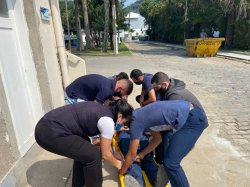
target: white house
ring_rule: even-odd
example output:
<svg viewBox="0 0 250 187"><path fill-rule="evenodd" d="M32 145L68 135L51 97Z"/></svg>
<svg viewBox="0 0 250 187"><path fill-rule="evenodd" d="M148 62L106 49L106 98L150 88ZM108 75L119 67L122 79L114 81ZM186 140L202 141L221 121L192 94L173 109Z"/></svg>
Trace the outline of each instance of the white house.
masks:
<svg viewBox="0 0 250 187"><path fill-rule="evenodd" d="M130 37L133 36L135 37L144 36L146 35L146 31L148 28L147 24L146 26L145 23L145 18L140 15L140 14L132 12L131 12L125 17L126 21L126 23L130 26L128 27L134 31L132 32ZM129 35L129 32L125 32L125 37Z"/></svg>

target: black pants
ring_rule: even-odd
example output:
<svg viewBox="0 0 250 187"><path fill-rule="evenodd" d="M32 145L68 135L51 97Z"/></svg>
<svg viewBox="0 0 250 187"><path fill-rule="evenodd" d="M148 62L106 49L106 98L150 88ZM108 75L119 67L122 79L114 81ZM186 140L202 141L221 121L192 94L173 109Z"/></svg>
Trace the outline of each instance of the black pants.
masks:
<svg viewBox="0 0 250 187"><path fill-rule="evenodd" d="M102 176L102 162L100 149L93 145L87 140L77 135L58 133L54 128L57 124L46 119L42 118L38 123L35 129L35 138L38 144L43 148L49 151L69 158L74 159L73 173L73 177L72 182L73 187L82 187L84 184L87 187L101 187L103 179Z"/></svg>

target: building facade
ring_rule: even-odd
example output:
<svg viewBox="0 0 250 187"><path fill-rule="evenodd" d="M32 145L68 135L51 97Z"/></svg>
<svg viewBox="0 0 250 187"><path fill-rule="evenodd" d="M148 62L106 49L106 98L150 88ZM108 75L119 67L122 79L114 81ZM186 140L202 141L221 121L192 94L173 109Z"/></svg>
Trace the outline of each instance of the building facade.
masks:
<svg viewBox="0 0 250 187"><path fill-rule="evenodd" d="M148 28L148 27L145 23L145 18L140 15L140 14L132 12L128 12L130 13L125 17L126 21L125 23L128 24L131 31L132 32L125 32L125 37L131 35L130 37L133 36L131 37L136 37L145 36L146 35L146 31Z"/></svg>

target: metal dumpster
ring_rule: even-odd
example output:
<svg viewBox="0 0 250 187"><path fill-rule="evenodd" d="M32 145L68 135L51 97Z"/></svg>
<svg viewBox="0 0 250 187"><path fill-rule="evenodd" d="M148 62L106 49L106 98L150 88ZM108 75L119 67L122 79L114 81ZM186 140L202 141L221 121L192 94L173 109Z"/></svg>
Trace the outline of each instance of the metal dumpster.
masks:
<svg viewBox="0 0 250 187"><path fill-rule="evenodd" d="M196 39L186 39L185 41L187 56L194 57L201 57L214 56L216 55L221 44L225 39L226 38L198 38Z"/></svg>

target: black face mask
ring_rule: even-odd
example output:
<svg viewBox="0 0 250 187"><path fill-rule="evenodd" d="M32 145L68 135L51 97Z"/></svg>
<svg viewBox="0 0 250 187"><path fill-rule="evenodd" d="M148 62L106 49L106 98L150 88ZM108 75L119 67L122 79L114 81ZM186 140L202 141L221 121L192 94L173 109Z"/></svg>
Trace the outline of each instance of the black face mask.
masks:
<svg viewBox="0 0 250 187"><path fill-rule="evenodd" d="M161 95L159 96L164 96L164 94L168 91L166 89L162 88L161 88L155 92Z"/></svg>
<svg viewBox="0 0 250 187"><path fill-rule="evenodd" d="M114 92L113 96L120 97L121 99L121 93L119 92Z"/></svg>
<svg viewBox="0 0 250 187"><path fill-rule="evenodd" d="M141 85L143 82L143 81L139 81L134 83L137 85Z"/></svg>

